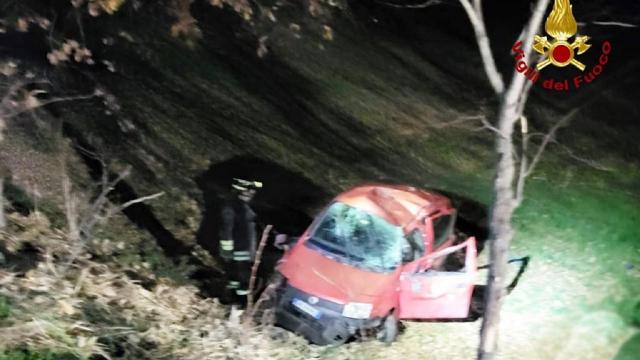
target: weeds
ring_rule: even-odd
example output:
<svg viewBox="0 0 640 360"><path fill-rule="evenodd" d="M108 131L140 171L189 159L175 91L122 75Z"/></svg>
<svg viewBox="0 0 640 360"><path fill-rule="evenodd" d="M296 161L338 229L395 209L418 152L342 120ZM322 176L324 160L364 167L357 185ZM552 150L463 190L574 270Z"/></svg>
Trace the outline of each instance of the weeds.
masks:
<svg viewBox="0 0 640 360"><path fill-rule="evenodd" d="M0 296L0 320L4 320L4 319L8 318L11 313L11 309L10 305L9 300L8 298L4 296Z"/></svg>
<svg viewBox="0 0 640 360"><path fill-rule="evenodd" d="M118 263L99 262L94 258L92 241L79 252L65 232L52 227L43 214L24 216L13 213L8 215L9 231L0 233L0 239L8 251L14 252L27 242L39 251L42 259L34 268L21 274L0 267L0 316L4 317L0 332L0 353L5 359L47 359L56 354L68 354L79 359L87 359L95 355L110 359L120 358L155 359L197 359L275 357L290 357L281 355L292 349L276 347L265 330L241 325L227 321L224 308L215 300L202 298L195 287L190 285L179 285L167 278L158 278L151 289L144 288L138 280L132 280ZM24 351L6 349L29 349Z"/></svg>

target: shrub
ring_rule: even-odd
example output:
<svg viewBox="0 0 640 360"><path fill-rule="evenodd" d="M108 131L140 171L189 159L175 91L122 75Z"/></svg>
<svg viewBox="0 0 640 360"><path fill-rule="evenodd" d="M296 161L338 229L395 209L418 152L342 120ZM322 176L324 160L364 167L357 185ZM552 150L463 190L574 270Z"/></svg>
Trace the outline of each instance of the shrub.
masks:
<svg viewBox="0 0 640 360"><path fill-rule="evenodd" d="M0 360L78 360L77 356L67 353L57 353L46 350L42 351L33 350L25 349L15 349L11 350L7 350L0 353Z"/></svg>

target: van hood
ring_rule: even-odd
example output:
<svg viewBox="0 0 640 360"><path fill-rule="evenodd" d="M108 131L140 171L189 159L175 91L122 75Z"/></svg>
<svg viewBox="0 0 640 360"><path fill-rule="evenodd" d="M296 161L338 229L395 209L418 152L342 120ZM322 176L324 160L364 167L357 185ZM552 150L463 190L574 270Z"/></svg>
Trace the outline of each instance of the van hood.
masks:
<svg viewBox="0 0 640 360"><path fill-rule="evenodd" d="M398 270L384 273L362 270L347 264L342 263L327 256L320 252L309 248L304 243L300 243L283 258L278 270L287 278L289 284L305 292L327 299L342 303L353 302L365 302L370 303L375 302L381 298L385 299L394 298L391 295L396 293Z"/></svg>

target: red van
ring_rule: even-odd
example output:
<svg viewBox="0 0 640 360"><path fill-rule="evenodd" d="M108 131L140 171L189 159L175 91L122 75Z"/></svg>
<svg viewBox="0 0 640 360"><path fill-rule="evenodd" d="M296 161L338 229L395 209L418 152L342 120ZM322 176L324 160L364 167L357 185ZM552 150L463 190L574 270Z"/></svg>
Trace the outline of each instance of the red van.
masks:
<svg viewBox="0 0 640 360"><path fill-rule="evenodd" d="M392 342L397 334L399 320L464 318L468 316L477 268L475 238L457 239L454 230L456 212L447 196L407 186L383 185L366 185L354 188L339 195L322 211L290 250L285 253L277 268L282 277L275 299L275 321L282 327L300 334L315 344L334 344L343 342L358 333L374 330L381 341ZM444 262L447 256L454 253L460 265L455 271L445 270Z"/></svg>

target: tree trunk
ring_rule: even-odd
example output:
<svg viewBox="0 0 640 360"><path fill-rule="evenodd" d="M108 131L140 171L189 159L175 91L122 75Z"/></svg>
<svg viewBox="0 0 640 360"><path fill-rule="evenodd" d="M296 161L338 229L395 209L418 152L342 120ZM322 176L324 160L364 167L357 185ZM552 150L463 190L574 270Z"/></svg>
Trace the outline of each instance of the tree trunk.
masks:
<svg viewBox="0 0 640 360"><path fill-rule="evenodd" d="M490 256L491 262L485 299L485 310L481 330L481 335L478 358L484 360L493 358L497 351L500 316L500 311L505 293L505 280L507 269L508 251L513 235L511 220L516 204L513 185L515 180L516 166L513 155L513 130L519 116L518 112L519 92L511 90L502 102L498 120L499 135L496 136L496 151L498 155L497 173L494 184L495 200L492 211L490 225Z"/></svg>
<svg viewBox="0 0 640 360"><path fill-rule="evenodd" d="M521 194L524 178L519 179L517 200L514 191L516 165L514 159L513 131L516 123L522 114L531 85L523 75L514 70L508 87L504 87L502 76L498 70L491 51L482 13L482 0L459 0L467 14L475 32L485 71L491 85L501 101L498 114L497 128L489 127L496 132L496 152L498 156L494 186L495 197L490 222L490 267L485 298L485 311L481 328L478 359L492 359L496 354L498 342L498 333L502 301L505 294L505 278L507 269L508 249L513 236L511 218L521 199ZM522 51L524 56L519 60L531 66L531 52L535 35L540 27L550 0L536 0L532 14L520 37L523 45ZM526 161L520 164L526 167Z"/></svg>

